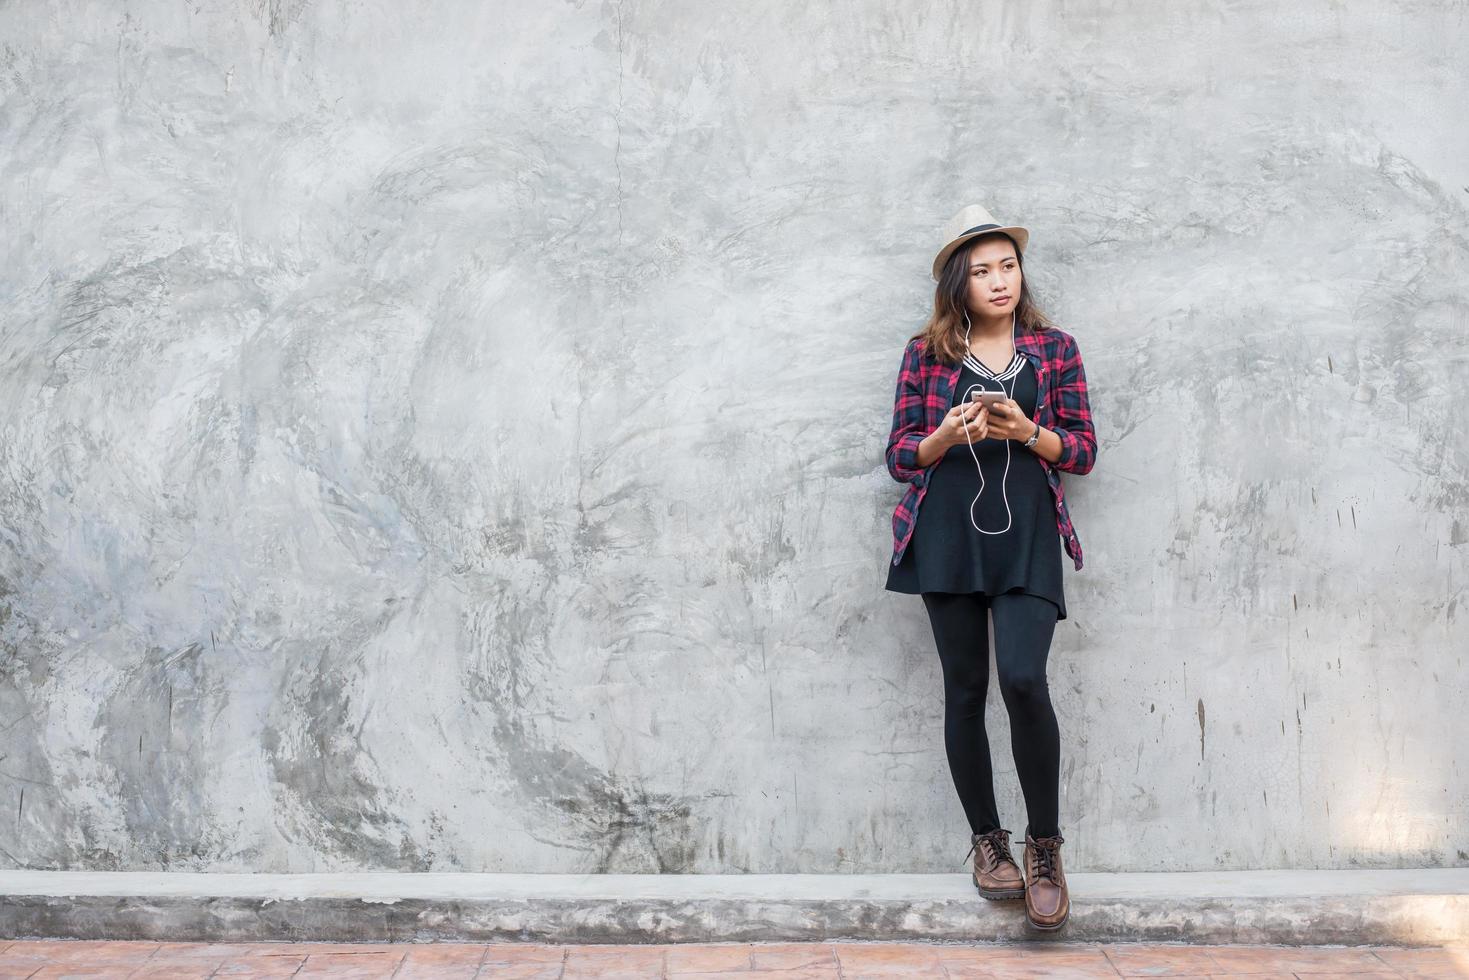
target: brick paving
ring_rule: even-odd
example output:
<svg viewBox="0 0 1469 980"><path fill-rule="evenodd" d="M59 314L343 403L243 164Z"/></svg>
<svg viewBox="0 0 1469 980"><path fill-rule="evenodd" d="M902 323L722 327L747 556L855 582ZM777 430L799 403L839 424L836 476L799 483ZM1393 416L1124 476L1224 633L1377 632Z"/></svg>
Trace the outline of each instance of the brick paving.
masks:
<svg viewBox="0 0 1469 980"><path fill-rule="evenodd" d="M783 943L640 945L635 946L495 944L169 943L126 941L0 940L0 978L106 977L111 978L308 977L397 978L689 978L827 978L849 980L870 977L1010 978L1217 977L1312 980L1384 978L1469 978L1469 948L1219 946L1089 943L978 944L872 943Z"/></svg>

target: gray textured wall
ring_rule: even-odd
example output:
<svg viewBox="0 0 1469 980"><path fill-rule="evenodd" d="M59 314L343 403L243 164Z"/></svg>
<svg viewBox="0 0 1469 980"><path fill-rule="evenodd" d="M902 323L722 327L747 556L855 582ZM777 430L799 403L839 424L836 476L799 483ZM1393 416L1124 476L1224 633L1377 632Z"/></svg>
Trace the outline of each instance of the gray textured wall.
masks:
<svg viewBox="0 0 1469 980"><path fill-rule="evenodd" d="M1032 227L1031 280L1086 356L1101 446L1095 472L1066 480L1088 564L1066 578L1071 615L1053 645L1051 676L1063 733L1062 826L1074 870L1463 865L1469 573L1468 129L1455 123L1469 93L1463 3L928 4L418 3L196 3L9 3L0 8L0 408L0 814L6 867L259 870L788 871L958 870L968 839L942 753L940 671L920 601L882 591L896 486L881 461L899 355L927 309L935 229L969 199ZM1025 826L998 692L990 705L1003 817Z"/></svg>

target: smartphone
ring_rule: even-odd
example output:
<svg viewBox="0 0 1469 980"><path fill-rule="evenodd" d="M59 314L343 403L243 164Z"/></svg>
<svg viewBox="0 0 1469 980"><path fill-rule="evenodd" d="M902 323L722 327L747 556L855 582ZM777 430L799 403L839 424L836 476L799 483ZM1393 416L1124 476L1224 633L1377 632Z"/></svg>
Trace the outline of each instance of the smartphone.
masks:
<svg viewBox="0 0 1469 980"><path fill-rule="evenodd" d="M1004 403L1007 399L1005 394L1001 392L996 392L973 389L970 394L970 400L973 402L981 402L992 412L997 403Z"/></svg>

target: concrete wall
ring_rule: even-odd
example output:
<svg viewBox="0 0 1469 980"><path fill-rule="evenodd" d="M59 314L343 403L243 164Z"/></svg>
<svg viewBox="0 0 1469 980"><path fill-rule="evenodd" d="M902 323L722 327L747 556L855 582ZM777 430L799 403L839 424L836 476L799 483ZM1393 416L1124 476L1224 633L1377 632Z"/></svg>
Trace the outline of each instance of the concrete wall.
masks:
<svg viewBox="0 0 1469 980"><path fill-rule="evenodd" d="M1093 474L1066 479L1087 566L1073 574L1049 669L1063 734L1062 828L1074 870L1465 865L1468 611L1469 131L1457 124L1469 87L1459 3L860 4L205 2L11 4L0 7L0 827L0 862L9 868L759 872L958 871L969 840L943 756L939 665L920 600L882 591L896 486L882 464L900 350L927 310L936 228L970 199L1033 229L1029 273L1049 312L1078 338L1090 376L1101 451ZM1025 826L999 692L990 713L1003 818Z"/></svg>

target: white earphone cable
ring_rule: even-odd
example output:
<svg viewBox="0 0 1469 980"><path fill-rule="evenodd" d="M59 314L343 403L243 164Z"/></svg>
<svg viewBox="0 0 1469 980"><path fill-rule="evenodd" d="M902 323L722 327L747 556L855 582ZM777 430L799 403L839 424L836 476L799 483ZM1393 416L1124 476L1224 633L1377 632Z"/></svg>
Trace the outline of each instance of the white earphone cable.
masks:
<svg viewBox="0 0 1469 980"><path fill-rule="evenodd" d="M1015 315L1012 311L1012 356L1006 370L997 375L988 369L969 352L969 338L972 325L966 308L965 313L966 329L965 334L966 360L971 360L981 369L977 372L994 380L999 384L1001 393L1011 400L1023 364L1017 364L1015 339L1016 327ZM1006 462L1002 477L1002 495L1007 513L1006 527L996 531L980 528L973 513L985 489L985 477L966 424L965 429L966 440L979 473L980 487L969 509L972 526L981 534L1002 534L1009 530L1013 522L1013 517L1008 500L1007 483L1011 455L1009 438L1005 440ZM983 385L971 385L965 392L964 402L968 401L975 390L988 391ZM1014 379L1011 388L1008 392L1003 383L1006 378Z"/></svg>

